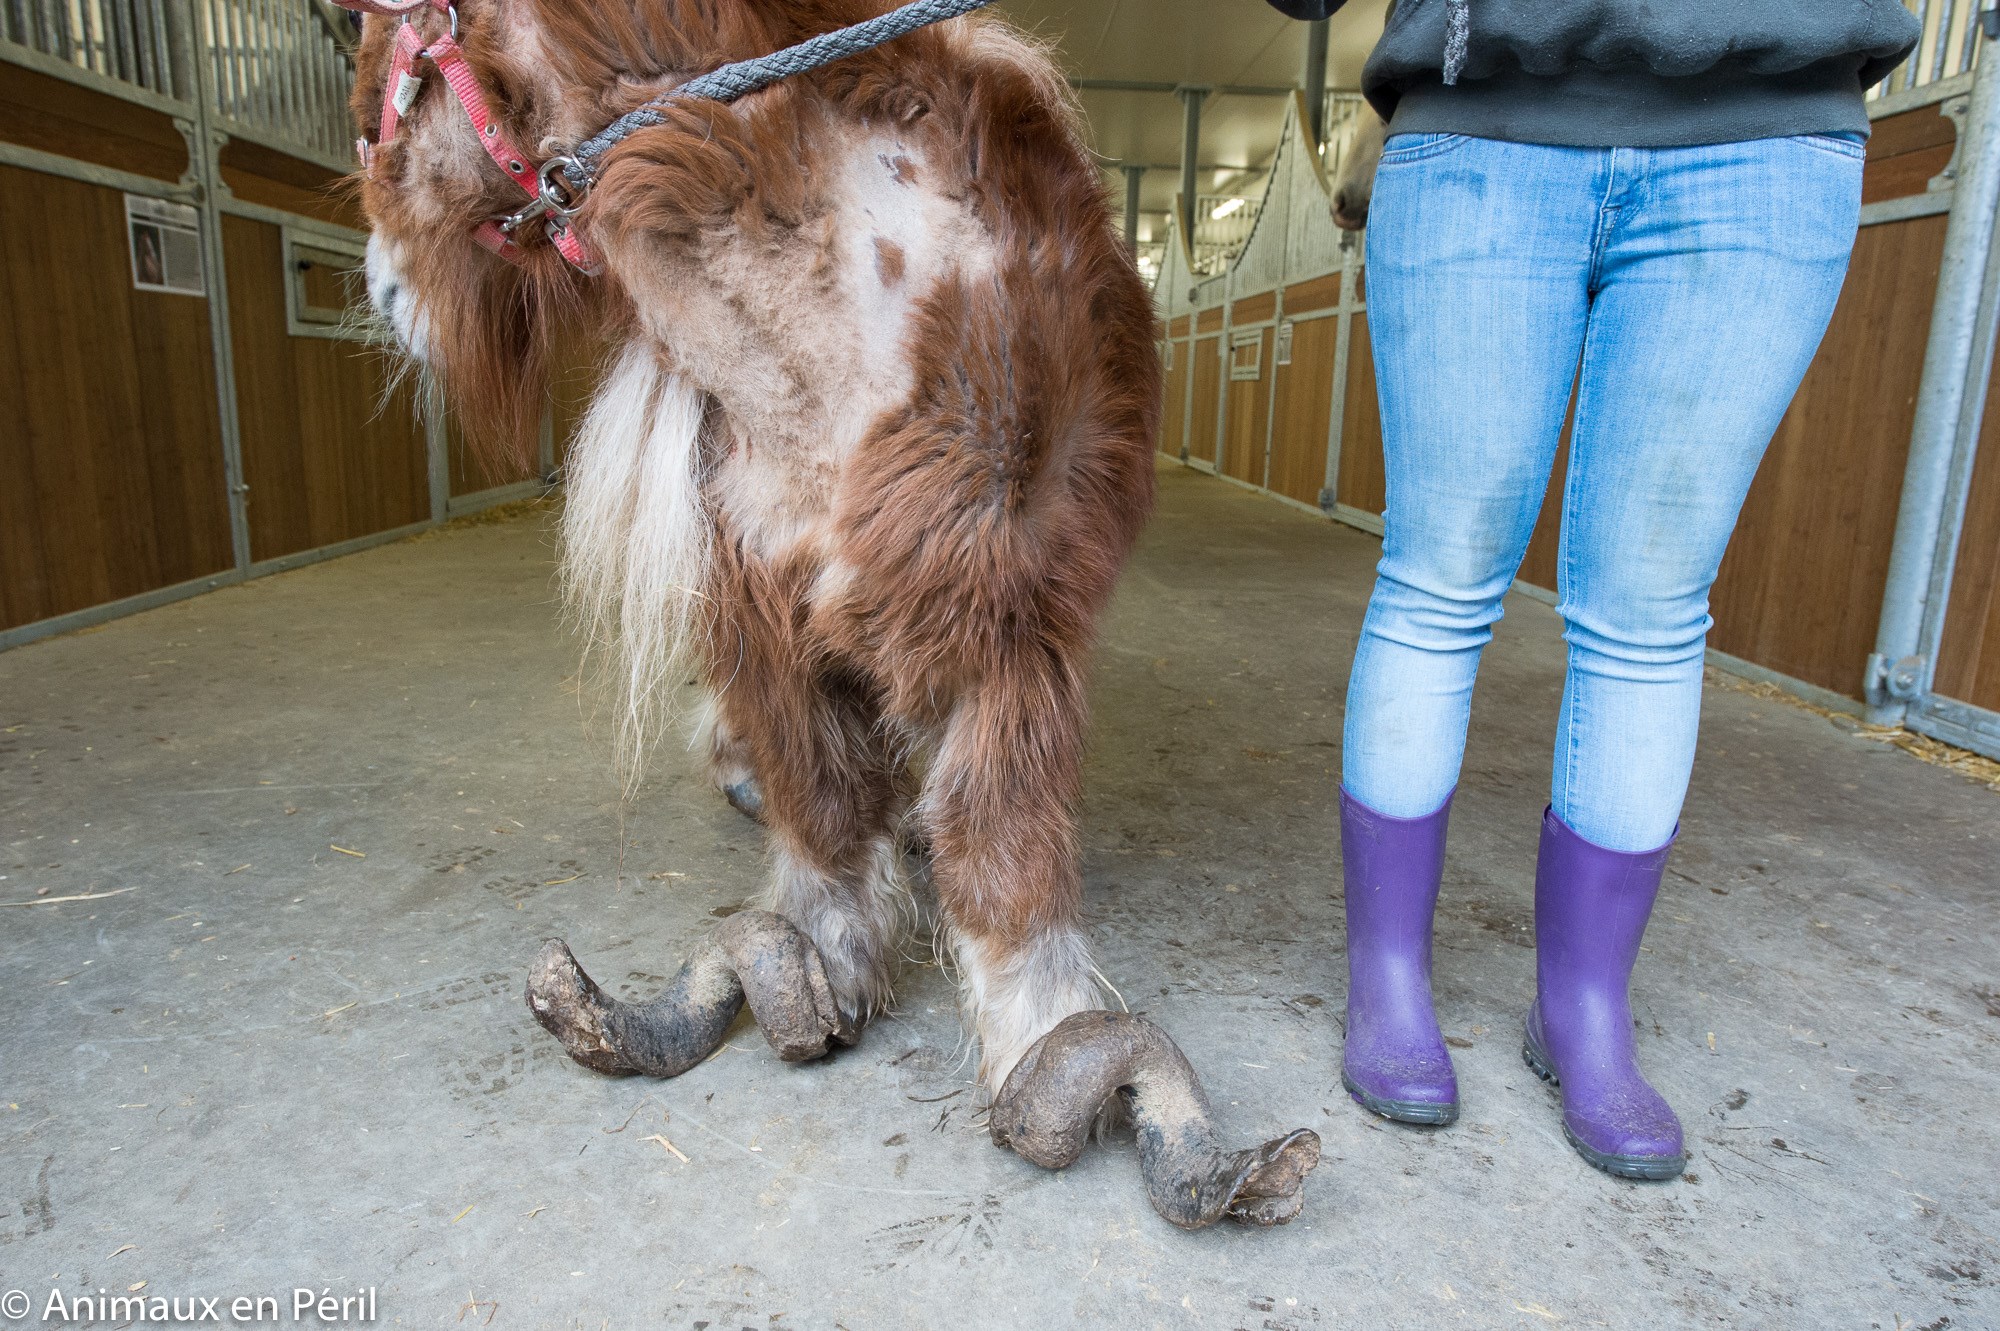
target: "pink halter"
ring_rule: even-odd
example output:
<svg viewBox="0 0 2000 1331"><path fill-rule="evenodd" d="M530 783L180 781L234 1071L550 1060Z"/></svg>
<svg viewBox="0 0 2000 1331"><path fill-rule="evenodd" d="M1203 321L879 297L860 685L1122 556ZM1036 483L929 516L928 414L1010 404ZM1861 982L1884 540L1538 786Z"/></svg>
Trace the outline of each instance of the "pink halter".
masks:
<svg viewBox="0 0 2000 1331"><path fill-rule="evenodd" d="M523 263L525 255L513 234L520 226L546 214L539 176L540 164L519 149L503 131L484 90L456 41L457 15L449 0L334 0L343 8L403 19L395 35L392 60L385 86L380 122L379 146L360 139L356 147L364 169L372 169L374 148L391 142L422 87L422 77L415 71L419 61L429 60L455 94L487 155L529 196L529 206L511 216L480 221L471 232L476 243L513 263ZM560 218L551 218L546 229L552 244L574 268L591 275L598 271L597 259L575 230ZM450 31L426 46L411 17L426 6L449 17Z"/></svg>

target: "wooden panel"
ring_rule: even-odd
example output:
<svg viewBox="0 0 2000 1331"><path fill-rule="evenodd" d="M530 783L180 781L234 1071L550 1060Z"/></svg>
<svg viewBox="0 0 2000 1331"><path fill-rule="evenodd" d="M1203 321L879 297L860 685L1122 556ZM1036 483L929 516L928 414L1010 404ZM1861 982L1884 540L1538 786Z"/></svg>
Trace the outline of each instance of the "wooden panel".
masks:
<svg viewBox="0 0 2000 1331"><path fill-rule="evenodd" d="M454 498L537 479L539 475L539 446L531 441L525 453L512 449L468 449L456 421L447 424L447 447L449 474L449 494Z"/></svg>
<svg viewBox="0 0 2000 1331"><path fill-rule="evenodd" d="M603 360L605 349L592 340L572 339L553 357L550 376L552 423L556 466L564 465L572 442L604 372Z"/></svg>
<svg viewBox="0 0 2000 1331"><path fill-rule="evenodd" d="M425 439L411 391L400 387L383 400L390 361L381 349L350 341L290 336L285 328L284 261L279 227L227 216L223 219L239 417L253 559L263 560L424 521L430 514Z"/></svg>
<svg viewBox="0 0 2000 1331"><path fill-rule="evenodd" d="M179 180L187 165L186 143L168 115L16 65L0 62L0 140L169 182Z"/></svg>
<svg viewBox="0 0 2000 1331"><path fill-rule="evenodd" d="M1238 326L1273 319L1276 311L1276 290L1241 298L1234 302L1231 311L1231 323Z"/></svg>
<svg viewBox="0 0 2000 1331"><path fill-rule="evenodd" d="M1956 140L1956 126L1933 105L1886 117L1874 123L1868 147L1863 186L1863 202L1867 203L1925 193L1929 180L1939 174L1951 160Z"/></svg>
<svg viewBox="0 0 2000 1331"><path fill-rule="evenodd" d="M1380 514L1385 506L1385 483L1380 412L1368 330L1365 318L1357 314L1352 320L1340 459L1336 492L1339 502L1372 514Z"/></svg>
<svg viewBox="0 0 2000 1331"><path fill-rule="evenodd" d="M1190 458L1210 462L1215 460L1215 424L1222 380L1218 337L1197 338L1189 366L1194 377L1193 396L1189 414L1188 443Z"/></svg>
<svg viewBox="0 0 2000 1331"><path fill-rule="evenodd" d="M1862 229L1847 281L1825 340L1776 436L1752 489L1713 595L1714 647L1849 696L1860 697L1864 659L1873 648L1946 222L1941 215Z"/></svg>
<svg viewBox="0 0 2000 1331"><path fill-rule="evenodd" d="M206 299L133 289L121 193L0 165L0 420L0 612L0 627L11 627L207 575L230 567L232 553Z"/></svg>
<svg viewBox="0 0 2000 1331"><path fill-rule="evenodd" d="M1260 485L1264 483L1266 427L1268 420L1273 329L1265 328L1257 333L1256 353L1259 370L1257 379L1229 379L1224 437L1225 451L1221 469L1225 474ZM1242 350L1247 355L1251 348Z"/></svg>
<svg viewBox="0 0 2000 1331"><path fill-rule="evenodd" d="M1519 580L1551 592L1558 590L1559 548L1561 508L1566 472L1568 441L1566 434L1555 460L1552 474L1528 549L1516 575Z"/></svg>
<svg viewBox="0 0 2000 1331"><path fill-rule="evenodd" d="M1336 316L1296 322L1293 326L1292 362L1274 369L1276 377L1269 485L1274 492L1316 507L1325 478L1325 459L1332 404L1332 386L1338 327Z"/></svg>
<svg viewBox="0 0 2000 1331"><path fill-rule="evenodd" d="M1337 304L1340 297L1341 274L1337 272L1294 284L1285 289L1284 306L1287 313L1298 313L1325 308Z"/></svg>
<svg viewBox="0 0 2000 1331"><path fill-rule="evenodd" d="M1169 342L1171 363L1164 373L1164 402L1158 450L1174 458L1179 458L1183 446L1186 415L1186 393L1189 364L1193 352L1185 340Z"/></svg>
<svg viewBox="0 0 2000 1331"><path fill-rule="evenodd" d="M346 176L253 143L233 139L220 150L219 161L222 176L231 193L242 200L360 230L366 227L351 180Z"/></svg>
<svg viewBox="0 0 2000 1331"><path fill-rule="evenodd" d="M1223 309L1218 307L1198 312L1196 316L1197 334L1207 334L1219 331L1223 322Z"/></svg>
<svg viewBox="0 0 2000 1331"><path fill-rule="evenodd" d="M1992 710L2000 710L2000 372L1989 383L1989 400L1972 477L1935 682L1936 692Z"/></svg>
<svg viewBox="0 0 2000 1331"><path fill-rule="evenodd" d="M1187 334L1189 316L1184 314L1169 321L1168 328L1168 336L1177 339L1185 338Z"/></svg>
<svg viewBox="0 0 2000 1331"><path fill-rule="evenodd" d="M1548 487L1527 551L1516 576L1531 585L1551 591L1558 591L1559 547L1561 514L1566 476L1568 450L1573 429L1576 394L1573 384Z"/></svg>

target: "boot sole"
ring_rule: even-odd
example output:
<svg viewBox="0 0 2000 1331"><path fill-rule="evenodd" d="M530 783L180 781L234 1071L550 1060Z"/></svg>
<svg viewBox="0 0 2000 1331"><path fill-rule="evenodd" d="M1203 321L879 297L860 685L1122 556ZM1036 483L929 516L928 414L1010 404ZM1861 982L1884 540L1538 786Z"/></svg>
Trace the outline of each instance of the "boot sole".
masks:
<svg viewBox="0 0 2000 1331"><path fill-rule="evenodd" d="M1342 1083L1352 1099L1366 1110L1382 1118L1414 1126L1447 1126L1455 1122L1459 1115L1459 1105L1455 1102L1446 1103L1406 1101L1376 1097L1363 1090L1343 1070Z"/></svg>
<svg viewBox="0 0 2000 1331"><path fill-rule="evenodd" d="M1686 1156L1635 1156L1601 1152L1583 1143L1564 1120L1563 1129L1566 1140L1587 1163L1611 1176L1640 1181L1665 1181L1679 1177L1685 1168ZM1555 1071L1530 1043L1524 1040L1522 1051L1524 1062L1538 1078L1552 1087L1560 1087L1560 1081Z"/></svg>

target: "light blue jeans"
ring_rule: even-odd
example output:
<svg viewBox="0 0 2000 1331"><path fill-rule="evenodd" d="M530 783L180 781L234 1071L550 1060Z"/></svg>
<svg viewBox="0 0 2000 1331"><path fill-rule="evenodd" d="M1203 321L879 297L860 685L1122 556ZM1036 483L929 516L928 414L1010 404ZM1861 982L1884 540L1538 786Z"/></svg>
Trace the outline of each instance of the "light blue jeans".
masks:
<svg viewBox="0 0 2000 1331"><path fill-rule="evenodd" d="M1697 736L1710 588L1758 463L1826 330L1858 227L1863 145L1853 136L1804 136L1681 149L1571 149L1447 135L1396 135L1381 158L1367 233L1367 314L1379 387L1388 477L1385 547L1349 682L1343 762L1347 792L1383 814L1412 818L1436 811L1459 779L1477 664L1527 547L1547 485L1574 385L1575 416L1563 502L1558 589L1569 659L1554 755L1552 807L1577 834L1613 851L1653 850L1673 835L1690 776Z"/></svg>

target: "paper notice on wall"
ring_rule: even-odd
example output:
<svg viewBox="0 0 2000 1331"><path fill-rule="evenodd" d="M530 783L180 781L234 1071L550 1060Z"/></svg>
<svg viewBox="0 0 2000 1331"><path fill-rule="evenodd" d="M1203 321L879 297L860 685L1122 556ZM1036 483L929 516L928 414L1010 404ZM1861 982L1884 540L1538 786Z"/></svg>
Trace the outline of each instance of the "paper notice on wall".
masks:
<svg viewBox="0 0 2000 1331"><path fill-rule="evenodd" d="M140 290L201 296L206 294L198 213L194 207L146 196L125 194L124 201L134 287Z"/></svg>

